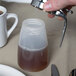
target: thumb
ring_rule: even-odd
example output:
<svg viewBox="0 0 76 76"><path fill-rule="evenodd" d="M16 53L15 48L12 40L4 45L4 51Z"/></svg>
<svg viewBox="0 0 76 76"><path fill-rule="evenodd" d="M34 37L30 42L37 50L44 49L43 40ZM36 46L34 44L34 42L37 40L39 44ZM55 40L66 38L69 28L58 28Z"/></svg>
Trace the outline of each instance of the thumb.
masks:
<svg viewBox="0 0 76 76"><path fill-rule="evenodd" d="M61 9L65 7L69 4L68 0L50 0L45 3L44 4L44 10L49 11L55 11ZM68 3L68 4L67 5L67 3Z"/></svg>

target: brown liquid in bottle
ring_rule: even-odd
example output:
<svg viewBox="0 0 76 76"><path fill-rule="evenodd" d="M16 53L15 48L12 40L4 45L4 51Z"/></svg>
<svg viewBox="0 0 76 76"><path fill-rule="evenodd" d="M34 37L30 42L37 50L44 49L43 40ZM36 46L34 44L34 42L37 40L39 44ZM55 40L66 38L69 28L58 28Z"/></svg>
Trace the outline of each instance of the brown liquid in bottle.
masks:
<svg viewBox="0 0 76 76"><path fill-rule="evenodd" d="M4 14L2 13L4 12L0 11L0 15Z"/></svg>
<svg viewBox="0 0 76 76"><path fill-rule="evenodd" d="M36 51L32 51L28 50L30 51L22 49L21 47L18 47L18 63L21 68L28 71L38 71L42 70L47 67L48 63L48 52L47 47L42 50Z"/></svg>

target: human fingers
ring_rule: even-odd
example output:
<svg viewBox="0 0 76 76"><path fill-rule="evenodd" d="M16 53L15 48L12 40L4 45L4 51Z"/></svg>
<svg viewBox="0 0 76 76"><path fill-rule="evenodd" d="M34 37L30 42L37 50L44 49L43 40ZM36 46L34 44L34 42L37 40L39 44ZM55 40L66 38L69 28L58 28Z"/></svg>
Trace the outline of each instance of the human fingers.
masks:
<svg viewBox="0 0 76 76"><path fill-rule="evenodd" d="M69 0L49 0L45 3L44 4L44 10L47 11L55 11L63 8L69 5L69 3L70 5Z"/></svg>
<svg viewBox="0 0 76 76"><path fill-rule="evenodd" d="M50 18L54 18L56 16L52 14L48 14L49 19Z"/></svg>

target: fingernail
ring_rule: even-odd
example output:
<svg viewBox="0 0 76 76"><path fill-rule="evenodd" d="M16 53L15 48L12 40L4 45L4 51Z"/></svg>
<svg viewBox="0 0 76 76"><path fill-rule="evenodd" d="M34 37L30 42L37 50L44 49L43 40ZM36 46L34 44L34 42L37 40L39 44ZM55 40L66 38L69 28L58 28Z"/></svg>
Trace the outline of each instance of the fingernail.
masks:
<svg viewBox="0 0 76 76"><path fill-rule="evenodd" d="M47 10L51 8L52 8L52 7L51 3L48 3L44 4L44 9Z"/></svg>

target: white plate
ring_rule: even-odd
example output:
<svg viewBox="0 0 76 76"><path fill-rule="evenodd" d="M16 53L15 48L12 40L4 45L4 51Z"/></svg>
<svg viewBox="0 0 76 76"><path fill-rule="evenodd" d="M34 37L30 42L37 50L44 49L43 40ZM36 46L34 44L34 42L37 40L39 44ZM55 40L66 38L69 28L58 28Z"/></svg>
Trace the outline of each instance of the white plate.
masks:
<svg viewBox="0 0 76 76"><path fill-rule="evenodd" d="M11 67L6 65L0 64L0 76L27 76L25 75L19 71Z"/></svg>

